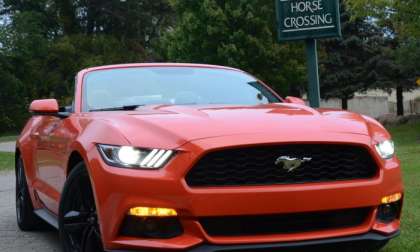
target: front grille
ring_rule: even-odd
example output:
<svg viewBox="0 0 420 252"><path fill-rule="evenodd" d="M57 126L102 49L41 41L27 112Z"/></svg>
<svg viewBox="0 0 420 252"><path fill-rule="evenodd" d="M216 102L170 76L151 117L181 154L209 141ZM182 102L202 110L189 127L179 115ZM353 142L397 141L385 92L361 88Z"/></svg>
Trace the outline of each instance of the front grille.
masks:
<svg viewBox="0 0 420 252"><path fill-rule="evenodd" d="M310 144L302 145L297 145L265 146L245 148L228 149L211 152L201 158L187 174L186 179L187 184L192 187L259 185L290 184L302 183L325 182L341 180L368 179L373 178L377 173L378 168L368 151L364 148L359 146L345 145L318 145ZM281 156L285 156L302 159L309 158L313 160L304 163L299 167L293 171L289 171L280 166L275 164L276 160Z"/></svg>
<svg viewBox="0 0 420 252"><path fill-rule="evenodd" d="M274 215L250 216L215 217L210 217L200 218L200 223L208 235L212 236L238 236L257 235L280 234L285 234L296 233L334 229L339 229L360 226L367 220L371 212L371 208L359 208L355 209L351 209L331 211Z"/></svg>

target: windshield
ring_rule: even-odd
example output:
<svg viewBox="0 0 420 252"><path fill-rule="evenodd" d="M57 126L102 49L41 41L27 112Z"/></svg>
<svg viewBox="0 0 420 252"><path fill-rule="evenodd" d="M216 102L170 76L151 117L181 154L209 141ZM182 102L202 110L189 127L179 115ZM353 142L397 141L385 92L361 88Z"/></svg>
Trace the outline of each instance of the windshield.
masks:
<svg viewBox="0 0 420 252"><path fill-rule="evenodd" d="M84 89L84 109L88 111L120 107L130 107L137 108L135 106L164 104L165 105L195 105L218 104L247 105L254 105L280 102L280 100L262 84L252 77L244 73L237 71L222 69L216 69L192 67L140 67L138 68L126 68L95 71L88 74L85 79Z"/></svg>

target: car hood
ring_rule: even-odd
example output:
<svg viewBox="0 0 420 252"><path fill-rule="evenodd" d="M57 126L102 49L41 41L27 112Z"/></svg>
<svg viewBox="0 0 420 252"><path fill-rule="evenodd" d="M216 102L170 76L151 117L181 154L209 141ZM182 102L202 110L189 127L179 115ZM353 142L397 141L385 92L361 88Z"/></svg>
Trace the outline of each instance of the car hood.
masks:
<svg viewBox="0 0 420 252"><path fill-rule="evenodd" d="M361 115L345 111L333 110L316 110L306 106L293 104L282 103L276 104L251 106L148 106L142 107L135 111L99 112L92 113L93 117L108 121L114 128L119 130L132 145L146 145L150 147L164 146L168 148L175 148L190 141L200 139L233 135L262 133L267 134L282 134L287 135L302 134L345 133L352 134L369 135L369 130L365 120Z"/></svg>

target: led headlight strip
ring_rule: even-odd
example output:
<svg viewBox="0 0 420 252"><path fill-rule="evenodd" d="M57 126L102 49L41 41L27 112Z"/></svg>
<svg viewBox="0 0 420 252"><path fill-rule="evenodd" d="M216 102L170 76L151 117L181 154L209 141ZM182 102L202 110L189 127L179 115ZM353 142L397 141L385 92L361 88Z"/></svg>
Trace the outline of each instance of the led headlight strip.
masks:
<svg viewBox="0 0 420 252"><path fill-rule="evenodd" d="M174 152L171 150L167 150L153 149L146 157L141 163L140 166L144 167L148 167L159 168L167 161L172 154Z"/></svg>
<svg viewBox="0 0 420 252"><path fill-rule="evenodd" d="M118 146L98 144L98 148L105 162L110 165L119 167L130 168L134 168L157 169L163 167L170 159L173 155L174 151L170 150L158 149L149 149L137 148L129 146Z"/></svg>

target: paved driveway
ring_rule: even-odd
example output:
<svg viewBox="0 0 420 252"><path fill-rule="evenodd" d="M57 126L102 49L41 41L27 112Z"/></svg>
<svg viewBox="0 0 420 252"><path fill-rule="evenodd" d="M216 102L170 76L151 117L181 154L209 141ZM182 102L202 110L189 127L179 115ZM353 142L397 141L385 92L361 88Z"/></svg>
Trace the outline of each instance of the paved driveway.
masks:
<svg viewBox="0 0 420 252"><path fill-rule="evenodd" d="M54 231L38 232L21 232L16 225L15 205L14 172L0 172L0 252L48 252L61 251L60 245L58 241L58 233Z"/></svg>
<svg viewBox="0 0 420 252"><path fill-rule="evenodd" d="M15 152L15 142L0 142L0 152Z"/></svg>

